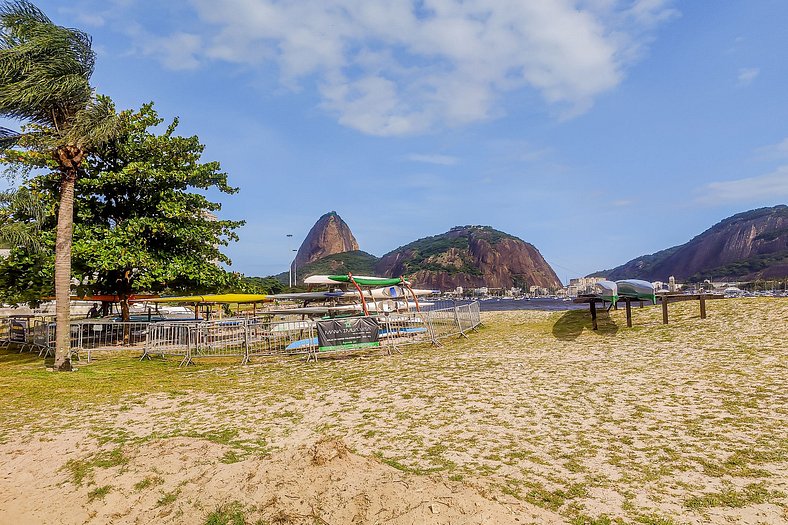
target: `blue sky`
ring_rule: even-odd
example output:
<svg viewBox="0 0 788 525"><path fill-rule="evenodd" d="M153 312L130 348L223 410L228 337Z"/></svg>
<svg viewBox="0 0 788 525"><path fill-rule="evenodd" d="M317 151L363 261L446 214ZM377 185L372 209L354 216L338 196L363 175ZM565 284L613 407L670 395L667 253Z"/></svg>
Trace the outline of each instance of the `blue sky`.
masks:
<svg viewBox="0 0 788 525"><path fill-rule="evenodd" d="M735 2L674 2L666 0L499 0L433 0L392 2L373 0L171 0L166 2L123 0L41 1L37 3L55 22L90 32L99 56L93 82L98 92L111 96L121 108L135 108L152 99L162 117L180 116L182 134L197 134L206 145L205 160L219 160L240 193L222 197L222 217L247 220L239 241L227 249L236 269L250 275L268 275L286 270L294 250L320 215L334 209L347 221L363 249L378 256L413 240L466 224L490 225L534 244L564 281L687 241L726 216L753 208L788 202L788 38L788 3L783 0Z"/></svg>

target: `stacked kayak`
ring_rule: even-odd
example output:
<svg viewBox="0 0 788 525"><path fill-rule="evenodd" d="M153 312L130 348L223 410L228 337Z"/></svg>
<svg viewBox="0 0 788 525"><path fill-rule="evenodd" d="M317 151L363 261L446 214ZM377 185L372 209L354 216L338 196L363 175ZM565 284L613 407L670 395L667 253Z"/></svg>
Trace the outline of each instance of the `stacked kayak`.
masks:
<svg viewBox="0 0 788 525"><path fill-rule="evenodd" d="M652 304L656 304L656 297L655 290L652 283L643 280L631 279L626 279L624 280L619 280L615 282L618 288L618 296L621 298L627 298L639 300L648 300L652 302Z"/></svg>
<svg viewBox="0 0 788 525"><path fill-rule="evenodd" d="M596 283L595 284L595 295L602 300L615 304L619 299L617 283L612 281L601 281Z"/></svg>

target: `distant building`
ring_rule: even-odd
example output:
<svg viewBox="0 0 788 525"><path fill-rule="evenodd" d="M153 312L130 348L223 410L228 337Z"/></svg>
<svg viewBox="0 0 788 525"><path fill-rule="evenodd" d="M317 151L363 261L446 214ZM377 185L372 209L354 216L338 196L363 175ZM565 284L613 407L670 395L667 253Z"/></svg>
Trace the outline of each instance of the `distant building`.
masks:
<svg viewBox="0 0 788 525"><path fill-rule="evenodd" d="M582 294L594 292L594 285L599 282L606 280L604 277L585 277L579 278L570 279L569 284L566 289L566 296L575 297Z"/></svg>

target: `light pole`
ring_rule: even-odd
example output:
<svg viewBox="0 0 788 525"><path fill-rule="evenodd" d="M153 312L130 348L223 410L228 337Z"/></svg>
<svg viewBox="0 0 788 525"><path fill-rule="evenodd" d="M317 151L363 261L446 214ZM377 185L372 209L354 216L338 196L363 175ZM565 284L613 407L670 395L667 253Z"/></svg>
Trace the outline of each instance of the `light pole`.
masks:
<svg viewBox="0 0 788 525"><path fill-rule="evenodd" d="M293 283L292 287L297 285L297 257L294 257L292 265L293 275ZM297 252L297 250L292 248L292 252Z"/></svg>
<svg viewBox="0 0 788 525"><path fill-rule="evenodd" d="M289 270L289 287L292 288L293 284L292 265L291 263ZM286 237L290 239L291 238L293 237L293 234L286 234Z"/></svg>

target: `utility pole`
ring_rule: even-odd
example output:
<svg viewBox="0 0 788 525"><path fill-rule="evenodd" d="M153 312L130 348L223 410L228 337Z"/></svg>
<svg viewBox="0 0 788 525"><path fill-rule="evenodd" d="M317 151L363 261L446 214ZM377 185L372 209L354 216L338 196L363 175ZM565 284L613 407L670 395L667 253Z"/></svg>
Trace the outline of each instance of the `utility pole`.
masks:
<svg viewBox="0 0 788 525"><path fill-rule="evenodd" d="M293 268L291 263L289 270L289 288L293 288ZM286 237L291 239L293 236L293 234L286 234Z"/></svg>
<svg viewBox="0 0 788 525"><path fill-rule="evenodd" d="M293 283L292 287L297 285L297 257L294 257L292 265L293 275ZM293 248L292 252L297 252L297 250Z"/></svg>

